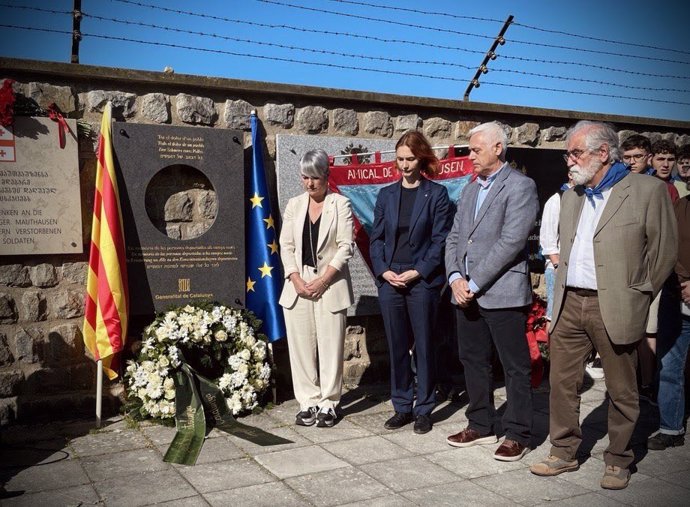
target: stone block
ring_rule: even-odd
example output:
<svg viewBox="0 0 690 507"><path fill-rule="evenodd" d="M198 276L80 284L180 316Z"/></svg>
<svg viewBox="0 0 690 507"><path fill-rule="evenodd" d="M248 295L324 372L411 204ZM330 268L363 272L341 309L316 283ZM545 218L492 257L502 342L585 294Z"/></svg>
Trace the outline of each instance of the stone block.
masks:
<svg viewBox="0 0 690 507"><path fill-rule="evenodd" d="M677 140L679 136L675 133L671 132L666 132L661 135L661 139L666 140L672 143L677 145L678 144Z"/></svg>
<svg viewBox="0 0 690 507"><path fill-rule="evenodd" d="M113 118L127 118L131 117L135 114L136 94L119 91L111 91L95 90L89 91L86 95L86 102L89 111L102 113L107 102L110 101L112 105Z"/></svg>
<svg viewBox="0 0 690 507"><path fill-rule="evenodd" d="M638 133L632 130L619 130L618 133L619 142L622 144L626 139L633 135L637 134Z"/></svg>
<svg viewBox="0 0 690 507"><path fill-rule="evenodd" d="M346 335L344 343L344 354L343 358L345 361L349 361L355 358L360 358L361 354L359 350L359 337L351 335Z"/></svg>
<svg viewBox="0 0 690 507"><path fill-rule="evenodd" d="M19 327L14 336L14 356L17 361L29 364L34 363L39 360L36 351L35 343L41 340L42 335L39 329L26 329Z"/></svg>
<svg viewBox="0 0 690 507"><path fill-rule="evenodd" d="M196 196L195 202L198 216L207 219L212 220L216 218L218 207L217 197L215 191L200 191Z"/></svg>
<svg viewBox="0 0 690 507"><path fill-rule="evenodd" d="M294 122L295 108L293 104L279 104L267 103L263 108L264 119L271 125L278 125L285 129L291 128Z"/></svg>
<svg viewBox="0 0 690 507"><path fill-rule="evenodd" d="M10 398L4 398L0 399L0 426L6 426L12 423L16 420L17 416L17 397L12 397Z"/></svg>
<svg viewBox="0 0 690 507"><path fill-rule="evenodd" d="M62 364L71 361L83 359L85 352L85 348L81 331L76 324L69 323L54 327L49 331L47 340L44 344L42 357L49 365Z"/></svg>
<svg viewBox="0 0 690 507"><path fill-rule="evenodd" d="M67 289L55 292L49 300L49 314L52 318L59 319L67 319L84 316L84 291L79 291Z"/></svg>
<svg viewBox="0 0 690 507"><path fill-rule="evenodd" d="M178 116L184 123L211 125L213 124L217 116L214 103L212 99L205 97L192 96L184 93L179 93L176 98L176 108Z"/></svg>
<svg viewBox="0 0 690 507"><path fill-rule="evenodd" d="M20 264L8 264L6 265L0 265L0 285L24 287L32 285L29 275L28 268Z"/></svg>
<svg viewBox="0 0 690 507"><path fill-rule="evenodd" d="M394 129L396 133L400 133L405 132L409 130L416 130L422 126L422 120L420 116L416 114L410 114L396 117L394 121Z"/></svg>
<svg viewBox="0 0 690 507"><path fill-rule="evenodd" d="M332 111L332 122L335 132L350 135L356 135L359 129L359 125L356 111L351 109L337 108Z"/></svg>
<svg viewBox="0 0 690 507"><path fill-rule="evenodd" d="M389 114L384 111L372 111L364 114L363 125L365 132L379 135L383 137L391 137L393 130L393 125Z"/></svg>
<svg viewBox="0 0 690 507"><path fill-rule="evenodd" d="M161 93L150 93L141 97L141 114L146 118L157 123L169 123L171 120L169 96Z"/></svg>
<svg viewBox="0 0 690 507"><path fill-rule="evenodd" d="M479 122L473 121L459 121L455 123L455 128L454 135L455 139L469 140L469 134L470 130L479 125Z"/></svg>
<svg viewBox="0 0 690 507"><path fill-rule="evenodd" d="M88 269L88 262L76 262L74 263L65 263L58 269L58 279L68 282L77 284L85 287Z"/></svg>
<svg viewBox="0 0 690 507"><path fill-rule="evenodd" d="M309 134L317 134L328 130L328 112L323 106L308 106L299 110L296 116L296 124L298 129Z"/></svg>
<svg viewBox="0 0 690 507"><path fill-rule="evenodd" d="M180 224L166 224L166 234L169 238L176 239L182 239L181 226Z"/></svg>
<svg viewBox="0 0 690 507"><path fill-rule="evenodd" d="M213 220L204 220L186 224L181 228L181 239L185 240L199 237L205 233L213 224Z"/></svg>
<svg viewBox="0 0 690 507"><path fill-rule="evenodd" d="M178 193L171 195L165 203L164 212L164 219L166 222L171 221L192 221L193 217L192 213L193 209L193 204L192 200L187 192L178 192Z"/></svg>
<svg viewBox="0 0 690 507"><path fill-rule="evenodd" d="M642 135L646 136L650 141L650 143L654 143L662 138L661 134L657 132L643 132Z"/></svg>
<svg viewBox="0 0 690 507"><path fill-rule="evenodd" d="M251 104L243 100L226 100L223 116L223 120L227 128L242 130L251 130L251 125L250 116L251 112L254 108Z"/></svg>
<svg viewBox="0 0 690 507"><path fill-rule="evenodd" d="M429 138L437 138L444 139L449 137L450 135L452 124L451 122L442 118L435 117L429 119L424 122L424 134Z"/></svg>
<svg viewBox="0 0 690 507"><path fill-rule="evenodd" d="M15 396L20 393L21 385L24 379L24 373L20 370L8 370L4 371L0 371L0 397L4 398L7 397Z"/></svg>
<svg viewBox="0 0 690 507"><path fill-rule="evenodd" d="M683 134L678 136L677 141L678 146L682 147L683 146L690 144L690 135L686 134Z"/></svg>
<svg viewBox="0 0 690 507"><path fill-rule="evenodd" d="M58 280L56 270L52 264L44 263L31 267L29 270L29 274L32 284L37 287L52 287L58 284Z"/></svg>
<svg viewBox="0 0 690 507"><path fill-rule="evenodd" d="M541 137L542 141L551 142L556 141L560 141L565 139L565 135L567 131L566 127L555 127L551 126L541 130ZM619 135L620 138L620 132Z"/></svg>
<svg viewBox="0 0 690 507"><path fill-rule="evenodd" d="M15 302L11 295L4 293L0 293L0 324L9 324L17 322L18 317Z"/></svg>
<svg viewBox="0 0 690 507"><path fill-rule="evenodd" d="M30 290L22 293L21 302L19 308L19 320L24 321L33 322L46 320L47 314L47 301L45 296L40 291Z"/></svg>
<svg viewBox="0 0 690 507"><path fill-rule="evenodd" d="M536 145L539 139L540 126L536 123L525 123L513 129L512 138L512 144L528 145L532 146Z"/></svg>
<svg viewBox="0 0 690 507"><path fill-rule="evenodd" d="M14 360L7 338L7 337L4 333L0 333L0 367L7 365L13 362Z"/></svg>
<svg viewBox="0 0 690 507"><path fill-rule="evenodd" d="M28 96L36 102L42 109L47 109L51 103L55 104L61 112L67 114L76 111L76 97L71 87L67 86L57 86L45 83L31 82L28 85Z"/></svg>
<svg viewBox="0 0 690 507"><path fill-rule="evenodd" d="M364 375L370 366L370 361L354 360L344 364L343 379L344 384L350 386L357 386L361 384Z"/></svg>

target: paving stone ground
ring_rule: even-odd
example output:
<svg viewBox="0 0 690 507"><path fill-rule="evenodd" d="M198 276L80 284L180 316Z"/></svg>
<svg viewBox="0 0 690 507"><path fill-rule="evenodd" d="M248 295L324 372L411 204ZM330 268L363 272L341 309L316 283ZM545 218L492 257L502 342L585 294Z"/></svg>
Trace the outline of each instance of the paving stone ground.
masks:
<svg viewBox="0 0 690 507"><path fill-rule="evenodd" d="M664 451L647 451L644 444L658 422L654 408L644 404L633 442L637 463L628 489L621 491L605 491L598 486L603 472L603 452L607 444L605 382L598 380L588 383L582 397L583 442L579 470L552 478L532 476L527 467L548 455L548 388L534 390L534 450L519 462L505 463L492 459L496 445L457 449L446 445L445 438L465 427L466 395L438 404L432 416L435 428L426 435L414 435L411 425L395 431L384 430L383 423L393 410L384 386L360 387L343 395L342 417L333 428L298 427L293 424L298 407L294 399L242 420L291 441L287 444L266 448L215 430L210 433L195 467L164 463L163 458L175 430L146 422L134 428L119 416L108 420L96 431L93 421L80 420L30 426L13 426L0 429L0 479L5 484L0 506L142 506L149 505L192 506L333 506L337 505L388 506L436 505L507 506L520 505L587 506L690 506L690 444ZM494 391L499 416L505 401L505 388Z"/></svg>

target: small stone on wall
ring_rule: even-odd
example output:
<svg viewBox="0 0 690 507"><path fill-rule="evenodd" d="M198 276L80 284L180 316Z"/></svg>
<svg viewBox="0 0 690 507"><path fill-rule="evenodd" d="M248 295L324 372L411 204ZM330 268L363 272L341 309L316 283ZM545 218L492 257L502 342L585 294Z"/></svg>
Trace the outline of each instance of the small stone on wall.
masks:
<svg viewBox="0 0 690 507"><path fill-rule="evenodd" d="M263 106L264 119L271 125L277 125L287 129L292 127L294 121L295 109L293 104L277 104L269 103Z"/></svg>
<svg viewBox="0 0 690 507"><path fill-rule="evenodd" d="M317 134L326 131L328 128L328 112L324 107L318 106L308 106L299 110L296 116L296 125L298 129L309 134Z"/></svg>
<svg viewBox="0 0 690 507"><path fill-rule="evenodd" d="M8 294L4 293L0 293L0 324L10 324L16 322L18 318L14 299Z"/></svg>
<svg viewBox="0 0 690 507"><path fill-rule="evenodd" d="M0 285L24 287L31 285L28 268L20 264L9 264L7 265L0 265Z"/></svg>
<svg viewBox="0 0 690 507"><path fill-rule="evenodd" d="M333 121L332 121L335 132L350 135L357 135L359 128L357 113L351 109L337 108L333 110L332 115Z"/></svg>
<svg viewBox="0 0 690 507"><path fill-rule="evenodd" d="M479 125L479 122L473 121L458 121L455 125L455 131L454 135L455 139L464 140L468 140L470 130Z"/></svg>
<svg viewBox="0 0 690 507"><path fill-rule="evenodd" d="M68 114L76 111L76 100L74 92L70 86L57 86L45 83L31 82L28 85L28 96L34 100L42 108L47 109L50 104L54 103L62 113Z"/></svg>
<svg viewBox="0 0 690 507"><path fill-rule="evenodd" d="M141 97L141 114L146 118L157 123L167 123L171 120L169 99L167 95L160 93L150 93Z"/></svg>
<svg viewBox="0 0 690 507"><path fill-rule="evenodd" d="M70 323L54 327L48 332L48 339L45 345L44 359L52 364L69 362L70 360L83 358L85 349L82 334L78 326Z"/></svg>
<svg viewBox="0 0 690 507"><path fill-rule="evenodd" d="M567 130L566 127L559 126L561 127L547 127L541 131L541 137L542 141L548 142L559 141L564 140Z"/></svg>
<svg viewBox="0 0 690 507"><path fill-rule="evenodd" d="M14 355L16 360L25 363L35 363L38 359L36 354L34 345L36 341L40 340L41 334L39 330L35 329L31 329L27 330L20 327L14 335Z"/></svg>
<svg viewBox="0 0 690 507"><path fill-rule="evenodd" d="M529 145L532 146L536 145L539 139L539 125L535 123L525 123L513 129L511 144Z"/></svg>
<svg viewBox="0 0 690 507"><path fill-rule="evenodd" d="M249 102L242 100L226 100L223 117L224 122L227 128L233 129L246 130L251 129L250 115L254 107Z"/></svg>
<svg viewBox="0 0 690 507"><path fill-rule="evenodd" d="M4 366L9 364L14 361L14 357L12 354L6 335L0 332L0 366Z"/></svg>
<svg viewBox="0 0 690 507"><path fill-rule="evenodd" d="M184 123L197 124L212 125L216 117L215 104L210 98L193 96L181 93L176 96L176 108L178 116Z"/></svg>
<svg viewBox="0 0 690 507"><path fill-rule="evenodd" d="M416 130L422 126L422 120L420 116L416 114L410 114L396 117L394 121L394 129L396 133L401 133L405 132L409 130Z"/></svg>
<svg viewBox="0 0 690 507"><path fill-rule="evenodd" d="M212 220L217 216L218 204L216 193L213 191L200 191L196 197L197 212L200 217Z"/></svg>
<svg viewBox="0 0 690 507"><path fill-rule="evenodd" d="M450 121L440 118L435 117L429 119L424 122L424 134L429 138L439 138L444 139L449 137L452 125Z"/></svg>
<svg viewBox="0 0 690 507"><path fill-rule="evenodd" d="M81 285L85 285L87 273L88 265L86 262L76 262L74 263L64 263L59 270L59 279L64 280L64 281Z"/></svg>
<svg viewBox="0 0 690 507"><path fill-rule="evenodd" d="M32 284L37 287L50 287L54 286L58 283L56 270L53 265L45 263L30 267L29 273Z"/></svg>
<svg viewBox="0 0 690 507"><path fill-rule="evenodd" d="M169 197L165 204L164 211L164 221L192 221L192 200L187 192L179 192Z"/></svg>
<svg viewBox="0 0 690 507"><path fill-rule="evenodd" d="M372 111L364 114L363 123L364 131L371 134L376 134L385 137L391 137L393 130L393 126L389 114L383 111Z"/></svg>
<svg viewBox="0 0 690 507"><path fill-rule="evenodd" d="M11 370L7 371L0 371L0 397L7 397L16 396L20 390L22 381L24 380L24 374L19 370Z"/></svg>
<svg viewBox="0 0 690 507"><path fill-rule="evenodd" d="M29 290L22 294L21 302L19 312L19 320L29 322L33 322L46 320L47 314L47 301L45 296L39 291Z"/></svg>
<svg viewBox="0 0 690 507"><path fill-rule="evenodd" d="M112 104L113 117L122 117L127 118L135 115L135 109L136 95L132 93L128 93L119 91L111 91L96 90L86 93L86 102L90 112L103 112L105 105L109 100Z"/></svg>
<svg viewBox="0 0 690 507"><path fill-rule="evenodd" d="M67 289L68 290L60 290L54 293L49 300L49 314L52 318L59 319L67 319L84 316L84 295L83 291L79 291Z"/></svg>

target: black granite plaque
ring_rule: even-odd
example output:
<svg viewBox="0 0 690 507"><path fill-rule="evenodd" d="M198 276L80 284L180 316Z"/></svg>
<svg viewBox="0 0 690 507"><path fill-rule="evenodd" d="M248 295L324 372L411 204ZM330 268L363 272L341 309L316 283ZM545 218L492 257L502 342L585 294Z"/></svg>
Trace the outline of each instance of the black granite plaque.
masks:
<svg viewBox="0 0 690 507"><path fill-rule="evenodd" d="M120 189L125 236L130 297L130 314L135 315L149 315L177 305L210 300L233 306L244 305L245 294L244 287L244 157L241 132L232 130L133 124L114 122L113 141L116 163L119 167Z"/></svg>

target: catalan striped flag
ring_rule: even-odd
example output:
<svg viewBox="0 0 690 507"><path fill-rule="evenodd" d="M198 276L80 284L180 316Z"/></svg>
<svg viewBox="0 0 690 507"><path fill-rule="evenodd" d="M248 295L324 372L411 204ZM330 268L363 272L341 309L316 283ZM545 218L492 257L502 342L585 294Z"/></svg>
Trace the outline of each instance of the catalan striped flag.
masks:
<svg viewBox="0 0 690 507"><path fill-rule="evenodd" d="M97 166L93 218L92 227L84 327L83 332L85 344L96 360L102 360L103 369L111 380L117 378L116 366L113 361L115 354L122 350L126 339L128 319L128 291L123 226L112 149L111 114L111 104L107 103L103 114L97 152Z"/></svg>

